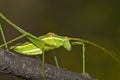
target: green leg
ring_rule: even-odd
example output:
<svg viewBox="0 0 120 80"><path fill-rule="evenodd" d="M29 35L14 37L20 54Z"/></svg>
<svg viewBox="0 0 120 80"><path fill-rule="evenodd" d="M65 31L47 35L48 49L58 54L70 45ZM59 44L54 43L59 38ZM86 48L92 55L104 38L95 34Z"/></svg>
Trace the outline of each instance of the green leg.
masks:
<svg viewBox="0 0 120 80"><path fill-rule="evenodd" d="M4 43L5 48L8 50L8 47L6 39L1 25L0 23L0 29L2 36ZM16 77L15 80L19 80L21 79Z"/></svg>
<svg viewBox="0 0 120 80"><path fill-rule="evenodd" d="M81 72L85 73L86 69L86 64L85 66L86 62L85 59L86 61L85 56L85 44L82 42L80 42L78 43L82 45L82 63L83 65L82 66L83 70L82 68L83 71Z"/></svg>
<svg viewBox="0 0 120 80"><path fill-rule="evenodd" d="M45 53L43 51L42 58L42 76L45 77Z"/></svg>
<svg viewBox="0 0 120 80"><path fill-rule="evenodd" d="M86 66L85 63L86 65L85 58L85 44L83 42L82 46L83 56L82 54L83 62L83 73L85 73Z"/></svg>
<svg viewBox="0 0 120 80"><path fill-rule="evenodd" d="M59 65L57 57L55 54L55 50L53 51L54 55L54 59L56 67L59 68Z"/></svg>
<svg viewBox="0 0 120 80"><path fill-rule="evenodd" d="M5 46L13 42L22 38L26 36L25 34L23 35L21 35L16 38L13 39L9 41L4 44L0 45L0 48Z"/></svg>
<svg viewBox="0 0 120 80"><path fill-rule="evenodd" d="M0 17L10 24L10 25L16 29L23 34L24 34L28 33L22 29L11 21L1 13L0 12Z"/></svg>
<svg viewBox="0 0 120 80"><path fill-rule="evenodd" d="M45 53L43 51L42 58L42 76L45 77ZM56 56L54 56L55 62L58 69L59 67L58 61Z"/></svg>
<svg viewBox="0 0 120 80"><path fill-rule="evenodd" d="M0 29L2 36L5 46L6 49L8 50L7 42L3 31L1 24L0 25Z"/></svg>
<svg viewBox="0 0 120 80"><path fill-rule="evenodd" d="M83 70L82 68L83 72L84 73L85 73L86 67L85 63L86 65L85 58L85 44L82 42L74 42L71 44L77 44L82 45L82 58Z"/></svg>
<svg viewBox="0 0 120 80"><path fill-rule="evenodd" d="M57 67L58 69L59 67L58 60L56 56L54 56L55 63Z"/></svg>

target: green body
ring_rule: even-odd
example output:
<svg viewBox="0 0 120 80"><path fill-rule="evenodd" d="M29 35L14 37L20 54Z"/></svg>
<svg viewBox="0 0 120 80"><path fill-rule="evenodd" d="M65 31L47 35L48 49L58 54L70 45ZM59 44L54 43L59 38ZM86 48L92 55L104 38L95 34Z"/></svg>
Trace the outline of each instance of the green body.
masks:
<svg viewBox="0 0 120 80"><path fill-rule="evenodd" d="M11 49L12 49L17 52L21 54L28 55L36 55L41 54L45 51L48 51L53 49L58 48L62 46L68 50L68 51L71 50L71 45L68 37L59 36L53 33L47 33L46 35L38 37L38 38L44 42L45 43L50 45L52 46L46 46L48 45L44 46L44 48L43 49L39 48L35 45L33 43L27 42L17 45L11 47Z"/></svg>

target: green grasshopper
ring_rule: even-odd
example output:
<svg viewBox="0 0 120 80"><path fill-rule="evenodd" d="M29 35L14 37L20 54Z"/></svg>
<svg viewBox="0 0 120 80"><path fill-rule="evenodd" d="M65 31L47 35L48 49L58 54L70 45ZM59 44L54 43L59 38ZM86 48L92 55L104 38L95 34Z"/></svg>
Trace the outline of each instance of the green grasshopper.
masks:
<svg viewBox="0 0 120 80"><path fill-rule="evenodd" d="M19 27L17 26L8 19L1 13L0 12L0 17L6 21L16 29L20 32L22 33L22 35L10 41L6 42L6 40L3 41L6 43L0 46L1 47L5 46L7 49L7 44L9 44L21 38L25 37L30 41L17 45L13 46L9 49L12 49L17 52L21 54L28 55L34 55L43 54L42 65L42 71L43 69L42 73L44 74L44 52L47 51L52 50L58 48L62 46L68 50L69 52L71 49L71 45L76 45L74 44L82 45L83 57L83 73L85 73L85 43L91 44L92 45L101 49L111 56L114 59L118 62L120 63L120 60L116 57L117 55L115 53L111 52L100 46L92 42L82 39L77 38L73 38L61 36L58 35L53 33L49 33L43 36L37 37L25 31Z"/></svg>
<svg viewBox="0 0 120 80"><path fill-rule="evenodd" d="M46 43L50 45L53 45L51 46L44 46L44 50L47 51L57 48L61 47L59 46L64 46L64 48L66 48L69 52L71 49L71 45L68 37L59 36L53 33L47 33L46 35L38 37L39 39ZM17 45L11 47L10 49L12 49L19 53L27 55L33 55L42 54L43 52L43 50L39 48L35 45L34 44L29 42L27 42Z"/></svg>
<svg viewBox="0 0 120 80"><path fill-rule="evenodd" d="M82 39L76 38L72 38L68 37L60 36L54 33L48 33L43 36L37 37L40 39L44 42L50 45L54 45L52 46L46 46L45 45L44 50L47 51L58 48L62 46L69 51L71 50L71 46L76 44L81 45L82 45L82 49L83 53L82 51L83 57L83 73L85 73L85 44L83 43L87 43L99 48L106 52L108 54L114 59L118 62L120 63L120 60L116 57L117 55L115 53L111 52L100 46L92 42ZM33 55L42 54L42 50L33 44L34 43L28 42L27 42L17 45L11 47L11 49L12 49L17 52L21 54L29 55ZM57 61L56 64L58 63Z"/></svg>

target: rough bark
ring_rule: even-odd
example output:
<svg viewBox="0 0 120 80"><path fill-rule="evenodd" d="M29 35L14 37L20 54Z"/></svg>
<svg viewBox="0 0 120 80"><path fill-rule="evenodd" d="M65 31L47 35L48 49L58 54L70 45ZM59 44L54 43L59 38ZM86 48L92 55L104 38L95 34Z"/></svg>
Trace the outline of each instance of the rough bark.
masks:
<svg viewBox="0 0 120 80"><path fill-rule="evenodd" d="M18 54L8 51L6 51L2 49L0 49L0 72L3 73L11 74L15 76L18 76L25 79L32 80L95 80L88 75L84 74L79 74L69 71L65 69L57 68L49 64L45 64L45 77L43 77L41 71L42 71L41 66L42 65L40 60L35 59L30 57Z"/></svg>

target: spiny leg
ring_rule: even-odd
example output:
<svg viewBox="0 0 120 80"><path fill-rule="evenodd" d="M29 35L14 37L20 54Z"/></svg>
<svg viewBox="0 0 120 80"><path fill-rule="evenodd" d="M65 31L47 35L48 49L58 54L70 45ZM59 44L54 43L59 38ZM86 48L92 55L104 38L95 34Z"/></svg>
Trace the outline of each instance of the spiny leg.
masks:
<svg viewBox="0 0 120 80"><path fill-rule="evenodd" d="M4 32L3 31L1 24L0 25L0 29L2 36L5 46L5 47L8 51L8 47L7 43Z"/></svg>

